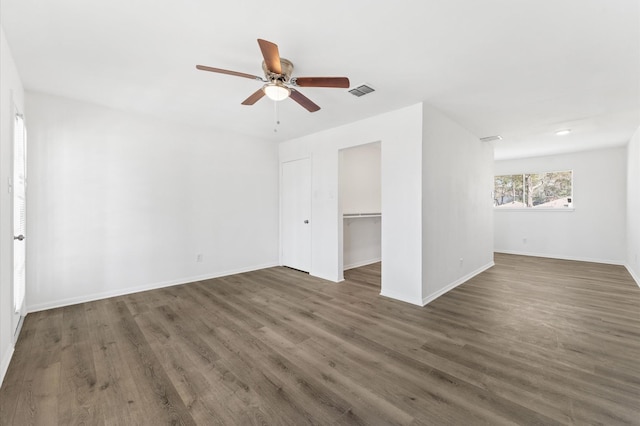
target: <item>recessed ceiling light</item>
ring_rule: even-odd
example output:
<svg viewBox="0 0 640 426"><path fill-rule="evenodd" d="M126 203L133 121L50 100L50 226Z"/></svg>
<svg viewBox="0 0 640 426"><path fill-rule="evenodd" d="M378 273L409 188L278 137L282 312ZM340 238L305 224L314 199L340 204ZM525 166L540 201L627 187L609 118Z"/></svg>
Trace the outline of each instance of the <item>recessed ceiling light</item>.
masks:
<svg viewBox="0 0 640 426"><path fill-rule="evenodd" d="M571 129L561 129L556 131L555 134L559 136L566 135L570 133L571 133Z"/></svg>
<svg viewBox="0 0 640 426"><path fill-rule="evenodd" d="M480 138L481 141L484 142L489 142L493 141L502 140L502 136L498 135L494 135L496 136L489 136Z"/></svg>

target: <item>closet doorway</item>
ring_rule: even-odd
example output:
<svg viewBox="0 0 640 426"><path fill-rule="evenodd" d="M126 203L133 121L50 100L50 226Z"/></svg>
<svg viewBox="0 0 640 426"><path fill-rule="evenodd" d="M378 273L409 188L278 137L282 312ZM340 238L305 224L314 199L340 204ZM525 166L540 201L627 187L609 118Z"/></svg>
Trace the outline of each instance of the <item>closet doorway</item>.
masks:
<svg viewBox="0 0 640 426"><path fill-rule="evenodd" d="M366 281L368 284L380 286L381 256L381 224L382 220L381 201L381 142L376 142L340 150L340 183L340 201L343 223L343 267L346 280Z"/></svg>

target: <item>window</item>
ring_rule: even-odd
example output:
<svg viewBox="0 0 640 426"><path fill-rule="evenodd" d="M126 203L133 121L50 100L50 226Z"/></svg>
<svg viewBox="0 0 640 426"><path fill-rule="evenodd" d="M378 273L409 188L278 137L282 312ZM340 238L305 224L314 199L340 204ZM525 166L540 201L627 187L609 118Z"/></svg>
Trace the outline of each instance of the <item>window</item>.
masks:
<svg viewBox="0 0 640 426"><path fill-rule="evenodd" d="M550 172L494 176L494 206L499 209L521 208L552 209L565 209L573 207L572 183L572 171L561 171L557 172Z"/></svg>

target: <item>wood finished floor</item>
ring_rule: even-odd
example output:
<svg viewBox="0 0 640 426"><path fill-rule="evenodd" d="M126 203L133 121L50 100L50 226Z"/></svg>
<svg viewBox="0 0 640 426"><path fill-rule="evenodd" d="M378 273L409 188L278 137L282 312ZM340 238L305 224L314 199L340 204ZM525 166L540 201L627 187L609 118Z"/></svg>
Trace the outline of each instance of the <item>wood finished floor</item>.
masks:
<svg viewBox="0 0 640 426"><path fill-rule="evenodd" d="M379 297L380 264L347 271L344 284L332 284L286 268L275 268L28 314L0 394L0 425L86 425L342 424L469 425L640 424L640 290L623 267L597 264L495 254L496 266L422 308Z"/></svg>

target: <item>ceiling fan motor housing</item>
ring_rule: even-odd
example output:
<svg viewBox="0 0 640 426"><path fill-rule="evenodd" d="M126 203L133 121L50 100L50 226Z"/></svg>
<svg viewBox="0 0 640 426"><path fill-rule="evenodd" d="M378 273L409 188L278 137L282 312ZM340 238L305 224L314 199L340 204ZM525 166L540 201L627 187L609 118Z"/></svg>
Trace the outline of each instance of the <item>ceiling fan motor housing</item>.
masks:
<svg viewBox="0 0 640 426"><path fill-rule="evenodd" d="M294 67L292 62L284 58L280 58L281 69L282 73L280 74L273 73L269 71L264 60L262 63L262 68L264 72L266 79L271 82L278 81L285 83L288 83L292 74Z"/></svg>

